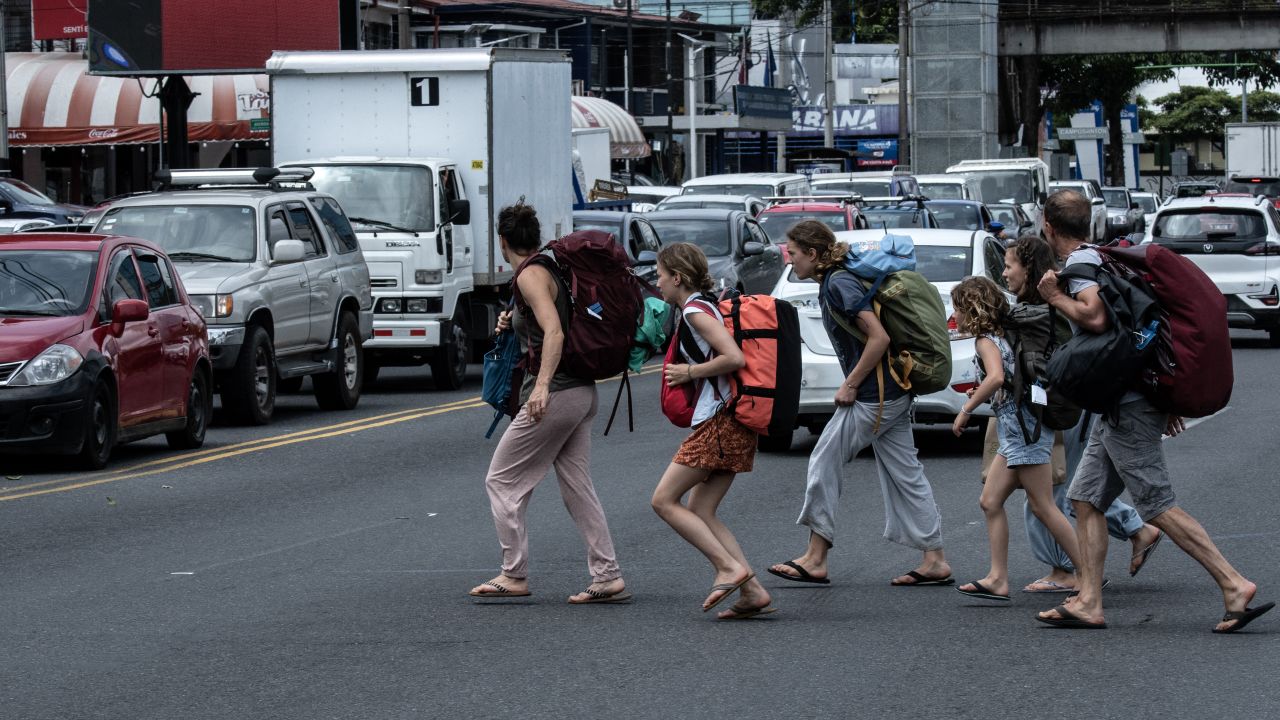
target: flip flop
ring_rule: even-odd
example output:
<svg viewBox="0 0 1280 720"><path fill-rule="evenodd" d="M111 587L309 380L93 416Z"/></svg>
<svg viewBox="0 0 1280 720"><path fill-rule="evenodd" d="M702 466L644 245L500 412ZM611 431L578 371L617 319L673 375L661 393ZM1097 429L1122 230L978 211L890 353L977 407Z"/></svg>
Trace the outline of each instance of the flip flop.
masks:
<svg viewBox="0 0 1280 720"><path fill-rule="evenodd" d="M590 597L584 600L579 600L569 599L568 603L573 604L612 603L620 603L628 601L634 596L624 588L614 593L605 593L588 589L582 591Z"/></svg>
<svg viewBox="0 0 1280 720"><path fill-rule="evenodd" d="M952 576L947 576L943 578L932 577L926 576L914 570L906 572L906 575L914 579L914 582L899 582L891 581L891 586L899 587L920 586L947 586L952 585L956 582Z"/></svg>
<svg viewBox="0 0 1280 720"><path fill-rule="evenodd" d="M1139 562L1135 569L1131 570L1130 575L1132 577L1136 576L1145 565L1148 560L1165 536L1164 531L1159 531L1157 537L1139 553Z"/></svg>
<svg viewBox="0 0 1280 720"><path fill-rule="evenodd" d="M492 582L485 582L481 585L495 588L499 592L484 592L470 591L468 594L474 597L489 598L502 598L525 597L531 596L531 593L527 591L521 592L514 592L499 584Z"/></svg>
<svg viewBox="0 0 1280 720"><path fill-rule="evenodd" d="M787 561L781 564L791 568L798 572L800 576L795 576L775 570L771 567L767 570L772 575L796 582L820 584L830 584L830 579L825 577L821 578L815 577L809 573L806 569L793 561Z"/></svg>
<svg viewBox="0 0 1280 720"><path fill-rule="evenodd" d="M736 583L724 583L714 585L711 589L712 593L719 592L723 593L713 602L702 608L703 612L707 612L714 608L729 596L755 577L755 573L750 573L740 581Z"/></svg>
<svg viewBox="0 0 1280 720"><path fill-rule="evenodd" d="M1036 619L1041 622L1051 626L1066 629L1106 629L1106 622L1097 623L1085 621L1080 617L1072 613L1062 604L1053 609L1060 616L1056 618L1046 618L1037 614Z"/></svg>
<svg viewBox="0 0 1280 720"><path fill-rule="evenodd" d="M770 605L762 608L744 608L734 605L730 609L733 615L722 617L718 617L719 620L742 620L769 614L775 613L778 609Z"/></svg>
<svg viewBox="0 0 1280 720"><path fill-rule="evenodd" d="M1072 593L1076 592L1075 588L1063 585L1055 581L1041 579L1030 584L1022 589L1022 593L1037 594ZM1033 585L1044 585L1051 586L1051 589L1028 589Z"/></svg>
<svg viewBox="0 0 1280 720"><path fill-rule="evenodd" d="M977 581L972 581L968 584L976 588L973 590L964 590L963 586L957 587L957 591L963 595L975 598L1005 602L1011 602L1010 595L1001 595L990 590Z"/></svg>
<svg viewBox="0 0 1280 720"><path fill-rule="evenodd" d="M1223 622L1235 621L1235 624L1226 629L1220 630L1216 628L1212 631L1217 634L1231 634L1241 630L1254 620L1274 608L1276 603L1274 602L1269 602L1264 605L1254 608L1247 608L1243 611L1235 611L1227 612L1223 617Z"/></svg>

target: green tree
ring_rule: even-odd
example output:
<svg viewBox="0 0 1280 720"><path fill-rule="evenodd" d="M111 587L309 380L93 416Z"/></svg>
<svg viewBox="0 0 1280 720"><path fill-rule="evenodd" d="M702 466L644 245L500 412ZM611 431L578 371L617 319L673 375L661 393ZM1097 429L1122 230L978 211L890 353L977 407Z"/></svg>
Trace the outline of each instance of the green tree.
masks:
<svg viewBox="0 0 1280 720"><path fill-rule="evenodd" d="M833 40L838 43L845 43L855 38L858 43L871 44L879 43L893 44L898 42L898 8L896 0L832 0L832 28ZM797 27L804 27L825 22L822 16L823 0L753 0L753 7L761 17L773 17L792 16ZM856 24L853 16L856 12Z"/></svg>
<svg viewBox="0 0 1280 720"><path fill-rule="evenodd" d="M1143 127L1152 129L1176 144L1187 143L1206 138L1221 138L1224 124L1240 117L1239 98L1221 89L1205 87L1188 86L1154 100L1154 104L1158 110L1144 118Z"/></svg>

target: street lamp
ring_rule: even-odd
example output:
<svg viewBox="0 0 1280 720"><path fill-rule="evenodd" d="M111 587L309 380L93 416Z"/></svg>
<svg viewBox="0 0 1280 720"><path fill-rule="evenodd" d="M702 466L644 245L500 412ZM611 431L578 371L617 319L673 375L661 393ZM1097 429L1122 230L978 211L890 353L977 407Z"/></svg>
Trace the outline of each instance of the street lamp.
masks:
<svg viewBox="0 0 1280 720"><path fill-rule="evenodd" d="M690 139L689 144L689 179L699 178L699 159L698 142L696 126L696 102L695 93L696 85L695 60L698 54L713 44L689 36L682 33L676 33L687 42L686 112L689 122Z"/></svg>

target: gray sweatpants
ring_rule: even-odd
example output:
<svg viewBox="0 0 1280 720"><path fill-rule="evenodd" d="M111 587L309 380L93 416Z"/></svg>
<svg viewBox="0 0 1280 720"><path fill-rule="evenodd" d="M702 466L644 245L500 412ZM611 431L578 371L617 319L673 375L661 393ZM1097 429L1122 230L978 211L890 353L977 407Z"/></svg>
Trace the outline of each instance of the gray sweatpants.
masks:
<svg viewBox="0 0 1280 720"><path fill-rule="evenodd" d="M851 406L839 407L819 438L809 460L804 504L797 524L808 526L815 533L834 544L835 513L842 490L844 466L869 445L873 448L881 487L884 498L886 522L884 536L888 540L924 551L941 550L941 519L930 485L917 456L910 419L911 398L905 397L885 403L878 433L873 433L879 404L858 402Z"/></svg>

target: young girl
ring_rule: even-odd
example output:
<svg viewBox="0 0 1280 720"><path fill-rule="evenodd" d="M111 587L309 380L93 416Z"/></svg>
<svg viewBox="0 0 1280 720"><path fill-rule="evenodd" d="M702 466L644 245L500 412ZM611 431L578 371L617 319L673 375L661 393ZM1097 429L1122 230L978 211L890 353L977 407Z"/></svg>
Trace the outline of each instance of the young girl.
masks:
<svg viewBox="0 0 1280 720"><path fill-rule="evenodd" d="M960 329L975 336L975 362L979 383L954 421L953 432L960 436L974 409L989 400L994 411L1000 447L986 479L980 501L987 522L992 566L985 577L957 588L966 596L1006 602L1010 600L1008 572L1008 522L1004 507L1006 500L1019 487L1024 489L1033 514L1042 522L1074 563L1078 552L1074 531L1053 498L1050 462L1054 433L1043 432L1038 442L1028 444L1025 440L1017 416L1018 398L1011 397L1003 387L1007 374L1015 371L1015 356L1001 324L1009 309L1006 299L995 283L984 277L969 277L953 288L951 293L956 322ZM1031 416L1030 406L1023 405L1023 417Z"/></svg>
<svg viewBox="0 0 1280 720"><path fill-rule="evenodd" d="M711 592L701 606L705 613L740 589L739 601L716 617L726 620L747 618L774 612L769 593L760 585L734 536L715 514L737 473L752 470L758 435L743 425L724 407L731 388L725 376L745 366L744 356L725 327L715 303L697 298L714 286L705 255L696 245L675 242L658 252L657 285L665 301L681 309L682 317L705 361L697 363L681 345L681 355L686 362L665 367L665 380L669 387L696 382L696 404L692 421L694 430L681 445L654 492L651 504L656 513L711 562L716 572ZM680 500L689 493L687 508Z"/></svg>

